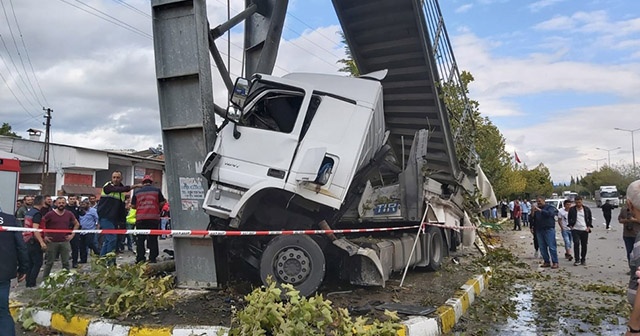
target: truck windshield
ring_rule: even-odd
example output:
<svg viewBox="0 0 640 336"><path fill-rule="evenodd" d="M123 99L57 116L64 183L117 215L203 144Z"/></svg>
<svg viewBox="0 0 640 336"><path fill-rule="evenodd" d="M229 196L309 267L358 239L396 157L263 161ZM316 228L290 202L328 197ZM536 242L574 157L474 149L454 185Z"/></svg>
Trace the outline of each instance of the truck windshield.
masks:
<svg viewBox="0 0 640 336"><path fill-rule="evenodd" d="M290 133L293 129L301 107L304 96L304 91L287 86L258 81L253 85L241 118L239 124L245 126L276 131L286 133Z"/></svg>
<svg viewBox="0 0 640 336"><path fill-rule="evenodd" d="M603 191L600 193L601 197L610 198L614 198L618 197L618 192L616 191Z"/></svg>

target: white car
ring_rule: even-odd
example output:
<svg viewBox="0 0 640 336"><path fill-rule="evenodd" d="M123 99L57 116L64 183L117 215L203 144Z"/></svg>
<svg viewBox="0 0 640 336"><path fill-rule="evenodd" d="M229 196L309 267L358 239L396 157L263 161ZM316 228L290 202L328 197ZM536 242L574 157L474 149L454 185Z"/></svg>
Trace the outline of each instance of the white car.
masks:
<svg viewBox="0 0 640 336"><path fill-rule="evenodd" d="M545 203L551 205L557 209L559 210L564 208L564 203L565 199L547 199L546 198Z"/></svg>

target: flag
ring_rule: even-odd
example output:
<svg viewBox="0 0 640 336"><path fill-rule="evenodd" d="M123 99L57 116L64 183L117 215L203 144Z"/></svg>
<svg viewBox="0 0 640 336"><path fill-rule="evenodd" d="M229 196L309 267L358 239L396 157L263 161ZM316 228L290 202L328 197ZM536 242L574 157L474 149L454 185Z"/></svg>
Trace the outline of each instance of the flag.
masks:
<svg viewBox="0 0 640 336"><path fill-rule="evenodd" d="M515 160L519 165L521 162L521 161L516 151L514 151L515 156Z"/></svg>

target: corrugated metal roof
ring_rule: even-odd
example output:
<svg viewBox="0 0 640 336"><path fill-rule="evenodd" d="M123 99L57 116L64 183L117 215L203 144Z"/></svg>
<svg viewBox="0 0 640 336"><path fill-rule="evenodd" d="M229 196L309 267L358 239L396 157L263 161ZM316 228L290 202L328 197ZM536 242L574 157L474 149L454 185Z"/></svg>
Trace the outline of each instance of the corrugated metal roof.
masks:
<svg viewBox="0 0 640 336"><path fill-rule="evenodd" d="M17 159L23 162L40 162L42 161L32 158L26 156L13 153L2 150L0 150L0 158L13 159Z"/></svg>

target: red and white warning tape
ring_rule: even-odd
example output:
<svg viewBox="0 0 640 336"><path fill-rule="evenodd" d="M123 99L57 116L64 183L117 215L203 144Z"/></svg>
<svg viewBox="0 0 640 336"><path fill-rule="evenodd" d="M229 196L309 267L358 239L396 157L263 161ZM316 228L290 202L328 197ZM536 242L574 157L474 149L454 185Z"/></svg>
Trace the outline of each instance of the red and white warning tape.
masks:
<svg viewBox="0 0 640 336"><path fill-rule="evenodd" d="M67 234L73 233L114 234L129 234L152 235L194 236L262 236L285 235L309 235L332 234L359 233L366 233L396 231L416 229L420 226L418 224L413 226L382 228L352 229L318 230L292 230L270 231L236 231L214 230L175 230L145 229L134 229L130 230L118 229L79 230L41 229L37 229L20 227L4 226L0 226L0 231L21 232L37 232ZM424 225L454 229L476 229L472 226L455 227L432 223L424 223Z"/></svg>

